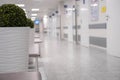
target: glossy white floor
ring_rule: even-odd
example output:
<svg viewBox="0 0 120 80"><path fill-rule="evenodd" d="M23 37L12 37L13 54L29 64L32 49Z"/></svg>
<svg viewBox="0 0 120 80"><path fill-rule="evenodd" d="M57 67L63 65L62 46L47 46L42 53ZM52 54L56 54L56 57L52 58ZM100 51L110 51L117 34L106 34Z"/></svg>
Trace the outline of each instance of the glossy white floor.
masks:
<svg viewBox="0 0 120 80"><path fill-rule="evenodd" d="M62 41L48 37L46 37L41 45L41 57L39 60L40 72L42 73L43 79L44 80L120 80L120 58L114 57L110 55L107 55L106 51L95 48L89 48L83 47L79 45L74 45L76 44L69 43L65 41Z"/></svg>

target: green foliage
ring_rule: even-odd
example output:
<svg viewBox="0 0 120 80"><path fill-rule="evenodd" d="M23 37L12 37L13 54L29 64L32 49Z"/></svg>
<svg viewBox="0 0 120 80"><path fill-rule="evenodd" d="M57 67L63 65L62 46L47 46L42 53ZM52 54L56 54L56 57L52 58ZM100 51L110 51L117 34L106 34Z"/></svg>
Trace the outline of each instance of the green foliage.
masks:
<svg viewBox="0 0 120 80"><path fill-rule="evenodd" d="M27 19L27 26L28 26L32 28L34 28L34 23L31 19Z"/></svg>
<svg viewBox="0 0 120 80"><path fill-rule="evenodd" d="M25 27L27 22L27 20L24 10L17 6L13 4L5 4L1 6L0 7L0 27Z"/></svg>

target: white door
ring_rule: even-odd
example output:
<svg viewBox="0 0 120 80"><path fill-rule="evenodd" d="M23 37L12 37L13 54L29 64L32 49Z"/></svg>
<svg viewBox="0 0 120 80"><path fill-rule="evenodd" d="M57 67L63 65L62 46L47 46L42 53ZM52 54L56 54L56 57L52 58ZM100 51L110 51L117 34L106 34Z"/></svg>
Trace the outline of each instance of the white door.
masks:
<svg viewBox="0 0 120 80"><path fill-rule="evenodd" d="M108 53L112 54L112 55L120 57L120 8L119 10L120 6L120 0L107 0L107 13L108 17L107 28L107 49Z"/></svg>
<svg viewBox="0 0 120 80"><path fill-rule="evenodd" d="M87 17L88 13L87 11L81 13L82 17L81 15L82 20L80 21L82 21L81 26L81 45L88 47L89 45L89 35L88 22L88 15Z"/></svg>
<svg viewBox="0 0 120 80"><path fill-rule="evenodd" d="M68 15L67 16L67 20L68 24L67 22L68 28L68 41L73 42L73 31L72 20L73 22L72 17L72 11L69 11Z"/></svg>
<svg viewBox="0 0 120 80"><path fill-rule="evenodd" d="M61 23L60 19L61 21L59 14L57 17L57 28L58 26L57 31L57 36L59 40L60 38L60 29Z"/></svg>
<svg viewBox="0 0 120 80"><path fill-rule="evenodd" d="M73 11L72 14L72 35L73 37L72 36L73 39L74 44L76 41L76 35L75 22L75 11Z"/></svg>
<svg viewBox="0 0 120 80"><path fill-rule="evenodd" d="M81 15L81 45L88 47L89 47L89 30L88 26L89 22L89 9L88 8L89 2L88 1L90 0L86 0L86 4L81 3L81 7L80 11Z"/></svg>

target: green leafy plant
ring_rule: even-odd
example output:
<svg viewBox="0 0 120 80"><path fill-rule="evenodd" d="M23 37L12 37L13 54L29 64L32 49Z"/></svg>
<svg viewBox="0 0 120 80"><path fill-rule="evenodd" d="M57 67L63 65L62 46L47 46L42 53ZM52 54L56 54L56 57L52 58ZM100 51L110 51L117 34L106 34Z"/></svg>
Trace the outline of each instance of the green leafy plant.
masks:
<svg viewBox="0 0 120 80"><path fill-rule="evenodd" d="M23 9L19 7L14 4L5 4L1 6L0 7L0 27L25 27L27 22L26 14L25 13Z"/></svg>
<svg viewBox="0 0 120 80"><path fill-rule="evenodd" d="M32 27L30 28L34 28L34 22L30 19L28 17L27 22L27 26Z"/></svg>

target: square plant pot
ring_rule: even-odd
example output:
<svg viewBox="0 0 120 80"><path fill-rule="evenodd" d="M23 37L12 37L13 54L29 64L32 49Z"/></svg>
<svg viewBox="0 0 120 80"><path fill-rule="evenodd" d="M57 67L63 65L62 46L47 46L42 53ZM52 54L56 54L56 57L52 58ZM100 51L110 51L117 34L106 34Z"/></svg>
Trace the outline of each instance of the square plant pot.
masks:
<svg viewBox="0 0 120 80"><path fill-rule="evenodd" d="M6 73L17 72L21 72L28 71L28 65L29 49L29 27L0 27L0 73Z"/></svg>

